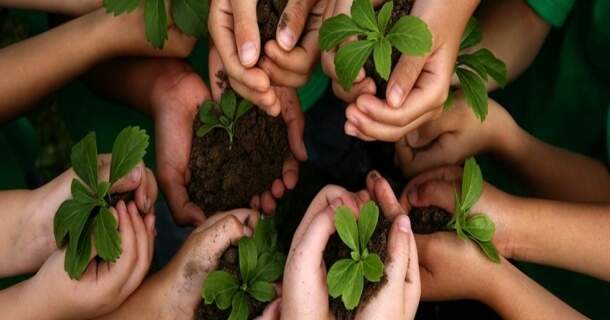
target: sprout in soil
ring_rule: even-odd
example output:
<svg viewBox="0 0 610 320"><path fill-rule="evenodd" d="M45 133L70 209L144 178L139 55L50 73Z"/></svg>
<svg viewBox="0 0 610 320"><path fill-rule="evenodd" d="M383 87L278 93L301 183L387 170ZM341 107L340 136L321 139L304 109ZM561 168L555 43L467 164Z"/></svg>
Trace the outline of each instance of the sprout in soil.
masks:
<svg viewBox="0 0 610 320"><path fill-rule="evenodd" d="M215 302L216 306L221 310L231 309L229 320L247 320L250 313L249 306L249 299L254 299L263 302L269 302L276 298L275 288L272 283L282 277L286 256L277 250L277 236L273 218L266 218L259 221L256 227L252 238L245 237L240 240L238 246L239 268L239 275L234 275L226 271L220 270L211 272L205 280L203 284L202 294L205 304L211 304Z"/></svg>
<svg viewBox="0 0 610 320"><path fill-rule="evenodd" d="M452 218L448 224L448 228L456 231L459 238L466 240L470 239L478 244L478 245L490 260L499 264L500 259L492 240L495 230L495 224L488 216L482 213L471 213L472 206L477 202L481 195L483 188L483 180L481 170L474 158L468 158L465 163L462 181L461 195L455 194L455 212Z"/></svg>
<svg viewBox="0 0 610 320"><path fill-rule="evenodd" d="M201 138L216 128L221 128L225 130L229 136L230 145L232 145L235 133L236 122L252 108L252 103L244 99L237 104L237 98L235 93L231 90L226 90L222 95L220 105L210 100L206 101L199 109L199 118L202 125L197 131L197 136Z"/></svg>
<svg viewBox="0 0 610 320"><path fill-rule="evenodd" d="M379 282L383 274L384 265L380 258L377 254L368 252L368 243L376 228L379 216L379 210L377 205L372 201L368 201L361 209L357 223L352 211L348 208L344 206L340 207L336 210L335 221L335 225L338 233L343 243L351 249L351 259L342 259L335 262L328 271L327 280L329 295L334 298L341 296L346 310L352 310L359 304L364 286L364 278L371 282Z"/></svg>
<svg viewBox="0 0 610 320"><path fill-rule="evenodd" d="M354 0L351 9L351 17L344 14L340 14L325 21L320 30L319 40L321 49L325 51L333 50L349 37L356 36L358 40L345 44L339 48L335 57L335 65L340 84L347 91L351 90L352 84L357 76L359 71L372 53L376 71L384 80L388 80L392 67L392 47L398 49L401 53L414 56L423 56L431 50L432 42L432 36L425 22L414 16L402 16L393 26L388 26L393 10L393 1L386 2L376 16L370 0Z"/></svg>
<svg viewBox="0 0 610 320"><path fill-rule="evenodd" d="M116 16L134 11L143 1L144 18L146 37L153 47L158 49L162 49L166 40L168 39L168 23L165 0L104 0L103 5L107 12ZM171 0L171 9L172 19L178 28L185 34L195 37L204 37L207 33L209 6L209 0Z"/></svg>
<svg viewBox="0 0 610 320"><path fill-rule="evenodd" d="M79 279L87 268L91 254L92 242L96 249L98 255L102 260L114 262L118 259L121 253L121 242L116 220L110 210L112 199L111 188L114 183L127 174L141 161L145 154L149 143L149 137L144 130L137 127L127 127L120 132L113 144L109 181L98 181L98 158L95 132L91 132L72 148L71 157L72 166L79 179L73 179L71 186L72 199L64 201L59 208L54 219L54 231L55 239L59 248L67 244L64 268L72 279Z"/></svg>

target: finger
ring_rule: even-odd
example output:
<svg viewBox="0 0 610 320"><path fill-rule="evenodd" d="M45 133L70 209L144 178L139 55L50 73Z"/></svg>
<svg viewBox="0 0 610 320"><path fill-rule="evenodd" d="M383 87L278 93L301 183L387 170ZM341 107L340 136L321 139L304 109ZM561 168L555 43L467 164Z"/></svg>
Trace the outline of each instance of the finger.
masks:
<svg viewBox="0 0 610 320"><path fill-rule="evenodd" d="M454 212L454 196L457 191L453 183L445 181L433 180L421 184L415 189L408 191L407 196L410 204L415 207L420 207L437 206L449 212Z"/></svg>
<svg viewBox="0 0 610 320"><path fill-rule="evenodd" d="M318 270L322 264L323 253L329 238L335 232L334 221L334 210L328 206L324 211L318 213L312 221L300 240L295 247L292 262L301 269L310 272L313 270Z"/></svg>
<svg viewBox="0 0 610 320"><path fill-rule="evenodd" d="M314 54L320 54L313 49L299 46L288 52L283 51L274 39L265 44L265 54L277 67L302 75L307 75L310 73L314 63L318 57ZM294 63L294 61L299 61L299 63ZM303 46L307 44L304 41Z"/></svg>
<svg viewBox="0 0 610 320"><path fill-rule="evenodd" d="M227 74L218 51L215 46L210 46L208 59L209 75L212 98L215 101L220 101L222 94L226 88L229 83L228 75Z"/></svg>
<svg viewBox="0 0 610 320"><path fill-rule="evenodd" d="M417 81L427 59L427 57L421 57L406 55L403 54L394 68L388 82L386 93L388 104L393 108L398 108L402 106L406 96L411 90Z"/></svg>
<svg viewBox="0 0 610 320"><path fill-rule="evenodd" d="M345 134L354 137L361 139L361 140L370 142L371 141L375 141L376 139L367 135L363 133L349 121L346 121L344 128Z"/></svg>
<svg viewBox="0 0 610 320"><path fill-rule="evenodd" d="M438 180L445 181L451 181L461 179L463 170L457 166L445 166L424 173L417 176L410 181L407 185L405 189L408 192L416 189L419 185L428 181Z"/></svg>
<svg viewBox="0 0 610 320"><path fill-rule="evenodd" d="M224 218L229 215L231 215L238 219L239 222L245 226L254 227L259 220L260 216L259 212L255 210L243 209L236 209L234 210L228 211L221 213L216 214L208 218L205 223L203 227L204 230L208 228Z"/></svg>
<svg viewBox="0 0 610 320"><path fill-rule="evenodd" d="M273 320L280 319L281 301L283 300L280 298L278 298L268 305L265 308L262 315L254 319L259 320Z"/></svg>
<svg viewBox="0 0 610 320"><path fill-rule="evenodd" d="M381 176L376 171L372 171L367 177L367 186L372 185L372 190L369 191L371 195L375 198L381 209L385 217L389 219L393 219L398 216L406 213L406 209L401 206L388 181Z"/></svg>
<svg viewBox="0 0 610 320"><path fill-rule="evenodd" d="M143 175L145 168L144 162L140 161L130 172L116 181L111 187L109 192L114 193L122 193L127 192L134 191L142 185ZM101 181L109 181L109 177L111 157L110 155L101 155L98 159L99 176Z"/></svg>
<svg viewBox="0 0 610 320"><path fill-rule="evenodd" d="M318 1L316 0L289 0L283 12L278 25L276 38L278 43L284 51L288 51L292 50L300 38L308 18L313 5Z"/></svg>
<svg viewBox="0 0 610 320"><path fill-rule="evenodd" d="M252 209L259 210L260 208L260 196L258 195L254 195L251 200L250 202L250 206Z"/></svg>
<svg viewBox="0 0 610 320"><path fill-rule="evenodd" d="M233 12L233 21L234 25L235 39L237 46L240 60L243 66L247 68L254 66L259 59L260 51L260 38L259 34L256 5L257 7L257 1L230 0Z"/></svg>
<svg viewBox="0 0 610 320"><path fill-rule="evenodd" d="M136 191L135 196L135 200L139 211L144 214L150 212L150 211L156 200L157 196L157 187L154 175L151 170L147 168L143 168L142 182L140 186Z"/></svg>
<svg viewBox="0 0 610 320"><path fill-rule="evenodd" d="M430 147L416 152L408 165L406 165L406 171L408 175L411 175L442 166L455 165L464 160L465 156L467 156L463 147L459 144L456 135L449 133L451 134L444 134Z"/></svg>
<svg viewBox="0 0 610 320"><path fill-rule="evenodd" d="M230 214L225 216L208 228L204 230L199 229L194 235L201 234L201 237L195 238L200 242L195 244L197 249L195 254L184 246L184 252L188 255L188 259L195 259L198 263L202 263L202 270L213 270L217 265L219 259L222 255L232 243L237 243L245 234L245 227L234 215Z"/></svg>
<svg viewBox="0 0 610 320"><path fill-rule="evenodd" d="M299 161L303 161L307 160L307 152L303 137L304 133L305 121L304 116L296 90L288 88L278 88L276 91L282 107L282 117L287 127L289 145L293 154Z"/></svg>
<svg viewBox="0 0 610 320"><path fill-rule="evenodd" d="M271 193L273 197L277 199L281 198L284 194L285 189L284 182L280 179L276 179L273 183L271 189Z"/></svg>
<svg viewBox="0 0 610 320"><path fill-rule="evenodd" d="M267 73L270 79L273 86L280 86L296 88L303 86L308 80L308 74L301 74L290 71L292 70L287 70L283 69L276 65L273 61L266 57L262 57L258 65L263 70Z"/></svg>
<svg viewBox="0 0 610 320"><path fill-rule="evenodd" d="M135 204L132 202L128 205L128 209L130 220L134 228L135 234L137 254L136 253L137 258L134 267L127 280L123 286L120 294L125 297L129 295L140 285L147 273L151 262L148 258L153 256L149 253L150 243L152 243L153 239L147 231L143 220L139 213Z"/></svg>
<svg viewBox="0 0 610 320"><path fill-rule="evenodd" d="M350 103L356 101L357 98L362 95L373 95L376 93L376 89L375 82L370 78L364 78L363 74L363 78L360 82L356 81L349 92L344 90L342 86L336 81L332 81L332 87L333 91L338 98L346 102Z"/></svg>
<svg viewBox="0 0 610 320"><path fill-rule="evenodd" d="M406 142L406 137L399 139L395 144L395 158L397 166L399 167L405 176L410 176L410 169L409 165L413 159L414 155L414 150L409 146L407 140Z"/></svg>
<svg viewBox="0 0 610 320"><path fill-rule="evenodd" d="M282 176L283 185L289 190L293 190L296 185L298 181L299 173L299 163L291 156L285 161L283 165ZM275 197L278 198L280 197Z"/></svg>
<svg viewBox="0 0 610 320"><path fill-rule="evenodd" d="M385 271L387 275L389 283L419 283L419 276L417 254L417 250L414 239L409 218L404 214L396 217L392 225L389 236L387 249L388 251L388 256L385 263L386 267Z"/></svg>
<svg viewBox="0 0 610 320"><path fill-rule="evenodd" d="M444 112L439 118L421 125L419 128L408 133L406 137L408 142L411 147L420 148L427 145L433 141L439 138L442 134L454 132L457 128L459 119L456 119L453 112Z"/></svg>
<svg viewBox="0 0 610 320"><path fill-rule="evenodd" d="M134 267L138 259L137 241L134 226L131 220L130 215L124 203L121 200L117 205L117 212L119 219L119 231L121 238L121 244L122 252L120 257L115 264L110 264L109 272L112 276L113 282L118 286L122 286L127 280L134 269Z"/></svg>
<svg viewBox="0 0 610 320"><path fill-rule="evenodd" d="M311 203L295 232L293 238L291 245L291 251L297 244L301 242L304 235L311 223L319 213L329 208L334 211L341 206L344 205L344 195L348 193L347 191L339 187L333 185L324 187Z"/></svg>
<svg viewBox="0 0 610 320"><path fill-rule="evenodd" d="M164 193L168 201L169 206L176 224L181 226L188 225L193 225L197 226L201 224L205 221L205 216L201 208L191 202L186 188L187 180L184 174L173 168L168 166L166 169L158 172L159 181L163 187Z"/></svg>
<svg viewBox="0 0 610 320"><path fill-rule="evenodd" d="M241 82L240 82L233 78L228 78L232 89L234 90L245 99L252 102L252 103L260 108L264 111L269 115L274 117L280 114L281 110L281 105L275 93L274 89L270 87L268 91L262 92L251 89Z"/></svg>
<svg viewBox="0 0 610 320"><path fill-rule="evenodd" d="M276 206L276 202L271 193L271 192L267 191L262 194L261 199L261 206L264 212L269 215L275 212Z"/></svg>

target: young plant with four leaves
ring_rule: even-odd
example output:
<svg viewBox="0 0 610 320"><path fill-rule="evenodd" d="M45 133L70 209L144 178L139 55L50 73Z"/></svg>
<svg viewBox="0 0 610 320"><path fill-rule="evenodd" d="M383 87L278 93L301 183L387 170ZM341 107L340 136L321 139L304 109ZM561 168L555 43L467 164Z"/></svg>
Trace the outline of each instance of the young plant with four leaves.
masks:
<svg viewBox="0 0 610 320"><path fill-rule="evenodd" d="M335 262L331 267L327 275L327 280L329 295L334 298L341 296L343 304L347 310L353 310L359 303L363 291L365 278L371 282L378 282L383 275L384 265L380 258L377 254L369 252L368 248L368 244L377 226L379 215L379 210L377 205L373 201L369 201L361 208L359 217L357 222L352 211L348 208L344 206L340 207L336 210L335 221L335 225L338 233L343 243L351 249L351 259L342 259Z"/></svg>
<svg viewBox="0 0 610 320"><path fill-rule="evenodd" d="M492 241L493 236L495 232L495 224L488 216L482 213L471 213L471 209L481 196L483 188L483 180L481 170L473 158L468 158L465 163L462 183L461 196L456 193L455 200L455 212L452 218L448 224L448 227L456 231L459 238L466 240L470 239L478 244L487 257L494 262L499 263L500 258Z"/></svg>
<svg viewBox="0 0 610 320"><path fill-rule="evenodd" d="M256 227L252 238L245 237L240 240L238 245L239 275L235 275L229 272L221 270L211 272L205 280L203 285L202 294L205 304L214 304L221 310L232 308L228 320L247 320L250 313L249 306L249 299L254 299L261 302L269 302L276 298L276 294L273 282L277 281L282 275L286 259L285 255L277 250L277 237L274 220L270 218L266 218L259 221Z"/></svg>
<svg viewBox="0 0 610 320"><path fill-rule="evenodd" d="M197 131L197 136L202 137L216 128L221 128L225 130L229 136L229 139L231 146L233 141L235 133L236 122L252 108L252 103L244 99L237 103L237 97L233 90L227 90L222 94L220 104L218 104L210 100L206 101L199 109L199 118L202 125Z"/></svg>
<svg viewBox="0 0 610 320"><path fill-rule="evenodd" d="M115 262L121 254L121 240L117 228L118 224L110 210L112 200L111 187L121 178L130 172L143 158L149 143L149 138L145 131L135 127L128 127L121 131L114 142L112 153L109 181L98 181L98 158L95 132L91 132L72 148L71 158L72 166L79 179L73 179L71 186L72 199L64 201L59 208L54 218L54 235L59 249L67 244L64 268L72 279L79 279L87 268L93 244L98 256L105 261Z"/></svg>
<svg viewBox="0 0 610 320"><path fill-rule="evenodd" d="M461 41L460 48L460 52L455 67L455 72L458 78L467 103L472 109L475 115L482 121L486 118L488 111L488 98L486 84L490 76L499 86L504 87L507 82L507 68L504 62L498 59L490 50L483 48L477 50L471 53L468 52L471 48L480 43L482 39L482 33L476 19L471 18L467 26ZM448 98L444 106L446 110L452 106L454 93L450 91Z"/></svg>
<svg viewBox="0 0 610 320"><path fill-rule="evenodd" d="M326 52L334 49L350 37L357 37L356 41L350 42L340 47L335 57L335 67L340 84L345 90L349 91L360 70L372 53L376 71L387 82L392 69L392 51L394 47L404 54L415 56L423 56L431 50L432 42L432 36L425 22L414 16L403 16L393 25L389 25L394 5L392 1L386 2L376 16L371 0L355 0L351 7L351 17L344 14L340 14L325 21L320 30L319 38L320 48Z"/></svg>
<svg viewBox="0 0 610 320"><path fill-rule="evenodd" d="M145 31L147 39L155 48L162 49L166 40L168 39L168 20L165 0L104 0L103 5L107 12L117 16L126 13L130 13L142 4L144 8L144 15ZM185 34L195 37L204 37L207 33L207 29L209 9L209 0L171 0L171 10L172 18L177 27Z"/></svg>

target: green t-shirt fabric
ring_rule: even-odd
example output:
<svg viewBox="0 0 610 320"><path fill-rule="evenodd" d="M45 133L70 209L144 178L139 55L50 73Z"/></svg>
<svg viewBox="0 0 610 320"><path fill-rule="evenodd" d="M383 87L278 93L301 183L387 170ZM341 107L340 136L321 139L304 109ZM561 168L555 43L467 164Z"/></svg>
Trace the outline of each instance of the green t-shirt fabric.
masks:
<svg viewBox="0 0 610 320"><path fill-rule="evenodd" d="M531 7L544 19L552 25L562 27L553 29L533 64L521 77L505 89L495 92L491 95L504 106L521 126L533 135L547 143L595 158L605 163L609 162L610 138L610 117L608 113L610 102L610 19L610 0L579 1L567 0L527 0ZM606 305L610 294L610 284L589 277L558 269L523 263L519 263L520 268L531 277L571 306L593 319L610 319L610 308ZM526 189L517 183L510 175L510 169L486 160L483 166L485 178L507 192L523 195L527 195Z"/></svg>

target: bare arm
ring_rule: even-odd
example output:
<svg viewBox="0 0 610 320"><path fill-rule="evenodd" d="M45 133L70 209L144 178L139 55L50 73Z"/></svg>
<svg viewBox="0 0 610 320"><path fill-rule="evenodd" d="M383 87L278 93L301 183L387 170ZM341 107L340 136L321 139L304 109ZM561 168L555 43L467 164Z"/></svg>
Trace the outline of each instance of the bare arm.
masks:
<svg viewBox="0 0 610 320"><path fill-rule="evenodd" d="M21 9L38 10L75 16L84 14L92 11L100 7L102 3L102 0L0 0L0 6Z"/></svg>

